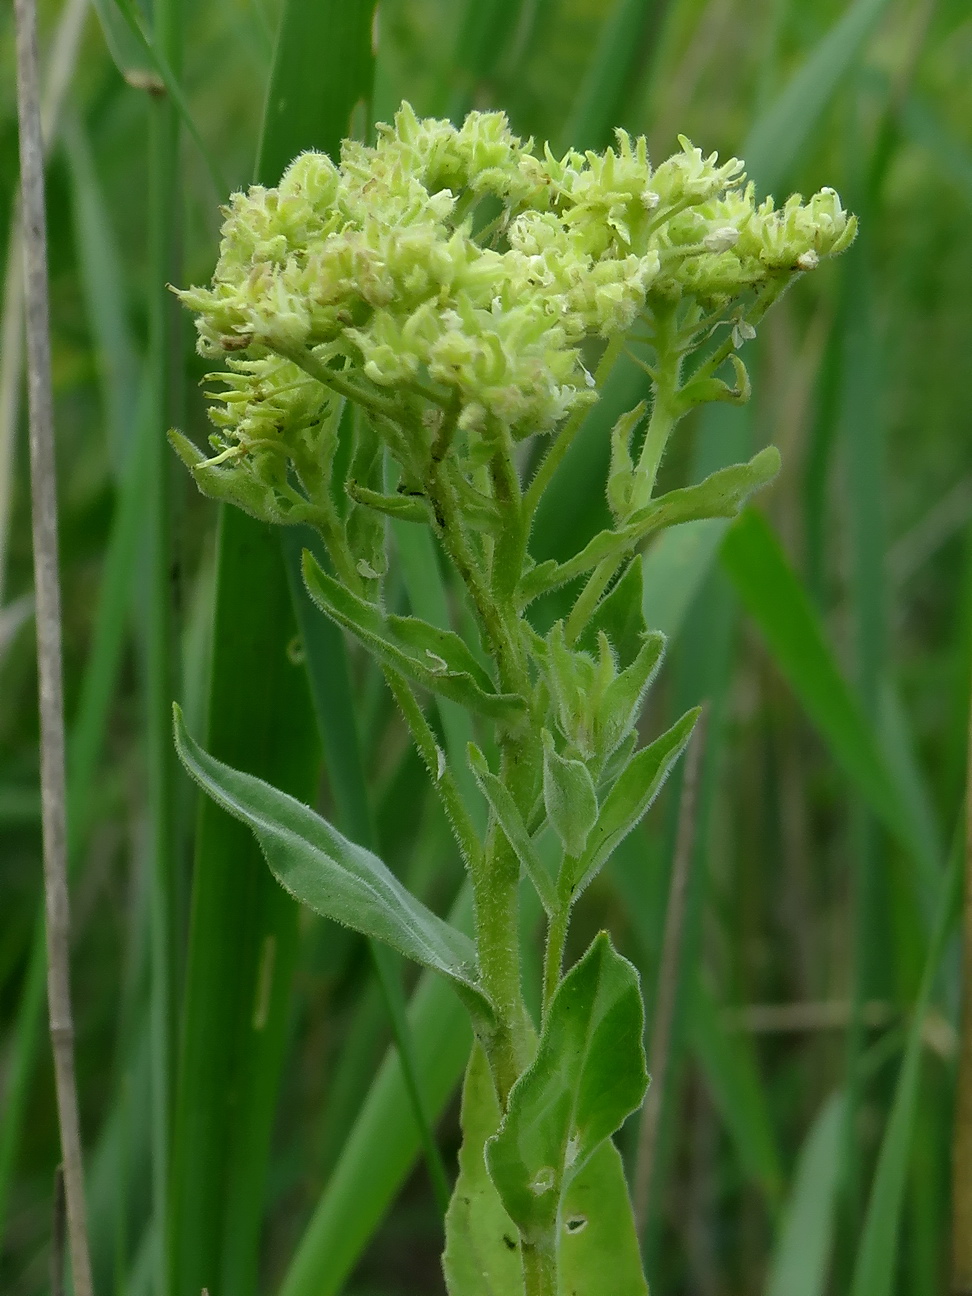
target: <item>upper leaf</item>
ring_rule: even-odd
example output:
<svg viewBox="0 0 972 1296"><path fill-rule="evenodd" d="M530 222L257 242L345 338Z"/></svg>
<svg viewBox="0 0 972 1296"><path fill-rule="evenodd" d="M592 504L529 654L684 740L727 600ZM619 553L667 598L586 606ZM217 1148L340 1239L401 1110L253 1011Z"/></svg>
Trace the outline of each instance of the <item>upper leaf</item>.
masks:
<svg viewBox="0 0 972 1296"><path fill-rule="evenodd" d="M700 708L694 708L685 714L673 727L636 755L623 771L603 804L596 826L590 836L585 853L578 864L575 894L580 894L608 859L620 841L635 827L653 802L674 764L687 744L700 713Z"/></svg>
<svg viewBox="0 0 972 1296"><path fill-rule="evenodd" d="M385 615L379 607L360 598L324 571L309 552L305 552L303 562L304 581L314 602L339 625L354 635L384 664L407 675L429 689L501 723L515 724L525 716L525 703L514 695L496 693L488 675L459 636L415 618Z"/></svg>
<svg viewBox="0 0 972 1296"><path fill-rule="evenodd" d="M637 974L633 966L615 951L606 933L601 933L559 986L551 1002L535 1060L512 1087L506 1114L496 1135L487 1144L487 1166L507 1212L527 1237L550 1229L558 1220L565 1190L598 1149L642 1101L648 1082L643 1045L643 1008Z"/></svg>
<svg viewBox="0 0 972 1296"><path fill-rule="evenodd" d="M469 742L467 750L470 767L475 779L520 863L532 881L548 917L554 913L557 903L554 882L542 861L510 791L495 774L490 771L485 756L475 744Z"/></svg>
<svg viewBox="0 0 972 1296"><path fill-rule="evenodd" d="M252 829L278 882L296 899L322 915L387 944L413 960L450 978L473 1017L488 1028L494 1019L493 1005L479 984L475 950L469 938L438 917L405 888L377 856L348 839L307 806L249 774L233 770L204 751L187 732L180 708L174 705L175 744L188 773L215 802Z"/></svg>
<svg viewBox="0 0 972 1296"><path fill-rule="evenodd" d="M643 639L648 630L643 612L644 594L642 561L635 559L629 563L611 590L598 604L590 621L580 637L578 647L593 652L597 643L598 633L604 631L616 654L619 668L623 670L633 662L641 648Z"/></svg>
<svg viewBox="0 0 972 1296"><path fill-rule="evenodd" d="M521 583L519 598L524 605L544 593L584 574L606 558L622 559L641 550L650 536L660 530L687 522L713 518L734 517L753 493L773 479L779 471L780 455L775 446L767 446L747 463L720 469L696 485L672 491L658 498L634 514L619 531L606 530L597 534L578 555L559 565L549 560L530 570Z"/></svg>
<svg viewBox="0 0 972 1296"><path fill-rule="evenodd" d="M543 730L543 795L547 815L569 856L578 857L583 851L590 832L598 817L598 801L592 776L584 762L562 756L556 752L552 738L547 730Z"/></svg>

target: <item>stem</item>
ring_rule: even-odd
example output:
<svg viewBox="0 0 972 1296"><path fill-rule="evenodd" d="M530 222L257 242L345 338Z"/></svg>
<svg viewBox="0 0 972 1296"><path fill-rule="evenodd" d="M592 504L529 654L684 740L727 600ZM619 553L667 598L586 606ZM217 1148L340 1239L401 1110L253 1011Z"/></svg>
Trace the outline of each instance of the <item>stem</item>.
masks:
<svg viewBox="0 0 972 1296"><path fill-rule="evenodd" d="M463 857L473 879L482 872L483 851L480 841L454 778L447 768L440 771L441 750L429 725L405 678L395 670L385 669L385 678L403 714L414 742L435 786L454 831Z"/></svg>
<svg viewBox="0 0 972 1296"><path fill-rule="evenodd" d="M650 502L653 492L659 467L670 435L680 416L676 403L676 383L666 381L665 375L661 375L655 387L655 398L630 502L630 513L634 514Z"/></svg>
<svg viewBox="0 0 972 1296"><path fill-rule="evenodd" d="M589 411L589 406L583 405L574 412L563 426L541 462L524 498L524 510L525 526L528 531L542 496L574 440ZM610 340L598 364L595 374L595 384L598 391L602 389L624 346L626 339L624 335L618 335Z"/></svg>
<svg viewBox="0 0 972 1296"><path fill-rule="evenodd" d="M583 631L604 591L621 561L621 554L603 558L589 578L568 618L565 628L565 636L568 646L572 646Z"/></svg>
<svg viewBox="0 0 972 1296"><path fill-rule="evenodd" d="M657 374L652 383L653 397L652 410L630 500L629 513L634 514L650 502L662 457L670 435L681 413L677 401L682 358L674 328L674 310L657 316L654 345L657 355Z"/></svg>
<svg viewBox="0 0 972 1296"><path fill-rule="evenodd" d="M372 412L398 422L402 412L398 404L367 390L339 371L332 370L322 363L305 347L287 346L275 342L269 343L276 354L291 361L311 377L330 390L351 400Z"/></svg>
<svg viewBox="0 0 972 1296"><path fill-rule="evenodd" d="M556 1233L552 1229L549 1235L528 1241L521 1238L521 1247L525 1296L558 1296Z"/></svg>
<svg viewBox="0 0 972 1296"><path fill-rule="evenodd" d="M18 114L22 196L32 511L41 746L42 827L48 966L48 1004L63 1165L70 1256L76 1296L93 1296L84 1190L84 1177L74 1062L74 1034L70 987L69 901L66 854L65 759L57 510L47 273L47 247L35 5L32 0L15 0Z"/></svg>

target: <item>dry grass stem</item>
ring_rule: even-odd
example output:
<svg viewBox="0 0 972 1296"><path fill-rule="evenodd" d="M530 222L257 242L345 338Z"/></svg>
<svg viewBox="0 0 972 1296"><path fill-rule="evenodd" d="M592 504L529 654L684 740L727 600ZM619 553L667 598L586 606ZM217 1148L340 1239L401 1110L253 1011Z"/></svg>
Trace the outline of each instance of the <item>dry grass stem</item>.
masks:
<svg viewBox="0 0 972 1296"><path fill-rule="evenodd" d="M4 606L12 504L16 433L19 424L23 362L23 260L22 235L18 194L12 204L0 315L0 607ZM89 0L68 0L59 18L46 73L41 105L41 125L45 156L49 153L69 85L73 75L84 25L89 9Z"/></svg>
<svg viewBox="0 0 972 1296"><path fill-rule="evenodd" d="M31 0L15 0L18 111L24 262L24 288L30 440L30 462L41 749L41 785L49 1014L63 1164L68 1236L75 1296L93 1296L87 1235L84 1183L74 1062L69 965L69 907L66 860L65 765L57 508L49 325L43 141L41 121L35 3Z"/></svg>

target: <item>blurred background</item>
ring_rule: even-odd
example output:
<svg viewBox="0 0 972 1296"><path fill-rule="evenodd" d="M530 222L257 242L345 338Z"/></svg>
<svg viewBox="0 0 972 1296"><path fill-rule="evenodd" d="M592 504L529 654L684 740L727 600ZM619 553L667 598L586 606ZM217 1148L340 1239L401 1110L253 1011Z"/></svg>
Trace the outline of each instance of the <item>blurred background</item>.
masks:
<svg viewBox="0 0 972 1296"><path fill-rule="evenodd" d="M853 251L798 282L747 349L754 399L685 423L664 466L664 485L680 485L775 441L785 469L742 527L706 524L669 533L647 559L649 619L670 634L669 660L644 720L651 735L698 699L710 703L675 957L661 963L682 780L677 778L584 903L575 949L607 924L644 977L650 1030L660 995L674 1004L658 1089L660 1130L643 1215L648 1270L656 1296L931 1296L947 1289L960 963L956 920L972 654L972 11L963 0L381 0L374 115L386 119L405 96L420 114L459 117L472 107L504 108L516 130L558 148L605 148L616 124L647 136L654 161L677 149L680 133L706 149L742 156L761 193L836 187L862 227ZM161 436L158 409L204 444L203 372L188 326L169 320L172 362L157 363L160 281L206 282L216 259L220 201L252 178L280 5L273 0L218 0L187 7L164 78L111 0L44 2L40 13L49 102L49 227L68 715L77 1055L96 1269L101 1294L159 1291L160 1132L146 1024L168 1011L178 1038L191 896L194 795L178 775L169 796L171 964L159 972L154 935L153 650L160 615L171 617L174 690L198 733L208 690L217 510L144 441ZM12 14L0 13L0 246L5 251L0 348L0 1291L9 1296L46 1292L57 1125L36 951L41 879L31 557L22 368ZM247 1265L216 1296L275 1291L315 1207L354 1157L344 1144L391 1038L362 942L303 918L284 1023L279 1094L270 1093L266 1166L239 1170ZM355 657L356 710L382 855L445 913L461 878L448 828L387 699ZM328 1288L355 1296L416 1296L440 1292L441 1225L427 1172L414 1151L373 1190ZM592 433L578 442L535 540L541 558L578 546L601 525L606 442ZM155 112L171 75L199 137L182 128L167 192L157 193ZM169 473L166 608L159 614L150 473ZM437 1142L450 1175L458 1141L457 1071L444 1068ZM243 697L261 686L227 659L214 665ZM639 1132L633 1118L619 1140L634 1164ZM322 778L319 803L327 810L336 793Z"/></svg>

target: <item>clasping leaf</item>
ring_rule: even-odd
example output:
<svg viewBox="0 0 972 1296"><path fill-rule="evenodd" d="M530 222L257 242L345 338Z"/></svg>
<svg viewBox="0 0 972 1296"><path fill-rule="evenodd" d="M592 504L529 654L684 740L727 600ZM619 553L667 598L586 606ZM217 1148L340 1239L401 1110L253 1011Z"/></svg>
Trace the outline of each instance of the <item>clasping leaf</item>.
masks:
<svg viewBox="0 0 972 1296"><path fill-rule="evenodd" d="M551 736L546 729L542 733L544 750L543 765L543 796L548 819L560 838L567 855L574 857L580 856L598 816L598 802L593 779L586 765L581 760L566 758L557 753Z"/></svg>
<svg viewBox="0 0 972 1296"><path fill-rule="evenodd" d="M579 894L591 881L623 838L636 826L651 805L690 738L701 709L697 707L689 711L669 730L633 757L619 777L605 800L584 854L578 863L575 894Z"/></svg>
<svg viewBox="0 0 972 1296"><path fill-rule="evenodd" d="M320 914L391 946L402 954L450 979L477 1023L488 1031L494 1020L493 1005L479 984L475 951L471 939L438 917L400 883L378 856L346 838L309 807L251 775L232 769L205 752L188 733L179 706L174 706L174 729L176 748L189 774L215 802L252 830L276 879L295 899Z"/></svg>
<svg viewBox="0 0 972 1296"><path fill-rule="evenodd" d="M602 932L562 981L552 1000L534 1062L514 1084L500 1129L486 1145L487 1167L507 1212L527 1238L547 1231L558 1223L565 1190L600 1147L641 1103L648 1083L643 1045L643 1008L637 974L633 966L615 951L607 934Z"/></svg>
<svg viewBox="0 0 972 1296"><path fill-rule="evenodd" d="M358 597L323 570L311 554L305 551L303 562L303 576L309 593L319 608L340 626L358 638L379 661L417 681L425 687L493 720L513 726L525 716L525 703L513 694L497 694L488 675L461 638L453 632L440 629L416 618L387 615L377 606Z"/></svg>

